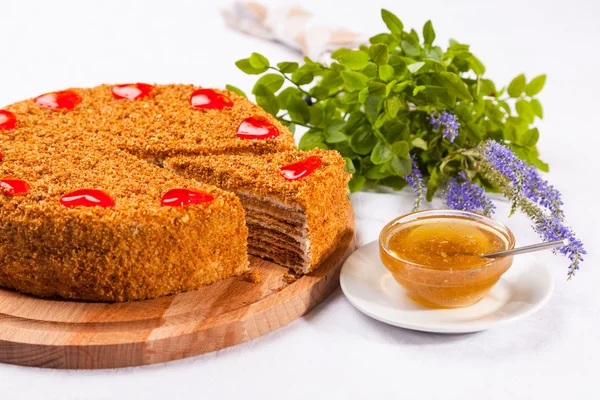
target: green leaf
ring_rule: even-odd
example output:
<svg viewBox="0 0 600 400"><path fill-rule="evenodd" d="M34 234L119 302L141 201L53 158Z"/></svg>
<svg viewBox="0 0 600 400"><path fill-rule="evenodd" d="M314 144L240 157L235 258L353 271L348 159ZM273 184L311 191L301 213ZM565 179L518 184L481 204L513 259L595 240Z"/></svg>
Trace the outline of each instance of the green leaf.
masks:
<svg viewBox="0 0 600 400"><path fill-rule="evenodd" d="M389 170L388 169L386 164L382 164L380 165L375 165L370 168L366 171L365 175L368 179L375 180L379 180L390 176L391 174Z"/></svg>
<svg viewBox="0 0 600 400"><path fill-rule="evenodd" d="M549 172L549 168L548 164L544 162L538 158L538 159L533 160L532 163L535 166L540 170L544 172Z"/></svg>
<svg viewBox="0 0 600 400"><path fill-rule="evenodd" d="M227 84L226 87L226 89L239 95L243 97L247 97L247 95L240 89L232 85Z"/></svg>
<svg viewBox="0 0 600 400"><path fill-rule="evenodd" d="M427 183L427 201L432 201L433 197L439 186L441 182L443 175L440 173L438 168L436 166L431 172L430 177Z"/></svg>
<svg viewBox="0 0 600 400"><path fill-rule="evenodd" d="M369 78L362 74L358 72L350 71L342 71L341 76L345 83L349 91L353 92L354 91L362 90L366 85L369 79Z"/></svg>
<svg viewBox="0 0 600 400"><path fill-rule="evenodd" d="M414 147L427 151L428 149L428 145L426 141L424 139L417 137L418 138L414 138L411 142Z"/></svg>
<svg viewBox="0 0 600 400"><path fill-rule="evenodd" d="M407 182L402 178L404 177L394 176L393 176L381 179L378 183L384 186L387 186L392 188L395 190L400 190L405 187L407 186Z"/></svg>
<svg viewBox="0 0 600 400"><path fill-rule="evenodd" d="M359 70L365 68L369 63L370 59L369 54L363 51L359 50L354 50L345 52L338 56L337 59L340 64L345 67L354 70Z"/></svg>
<svg viewBox="0 0 600 400"><path fill-rule="evenodd" d="M351 138L350 142L350 146L357 154L366 155L370 153L373 149L377 141L375 137L369 127L363 126L354 133Z"/></svg>
<svg viewBox="0 0 600 400"><path fill-rule="evenodd" d="M429 19L425 24L423 28L423 32L424 42L426 44L431 45L435 39L436 35L431 22Z"/></svg>
<svg viewBox="0 0 600 400"><path fill-rule="evenodd" d="M409 81L405 81L397 83L392 90L397 93L401 92L408 86L413 82Z"/></svg>
<svg viewBox="0 0 600 400"><path fill-rule="evenodd" d="M484 74L485 72L485 67L478 58L472 55L468 58L468 61L469 65L476 75L480 76Z"/></svg>
<svg viewBox="0 0 600 400"><path fill-rule="evenodd" d="M535 115L532 105L526 100L522 99L519 99L516 103L516 109L519 116L525 119L528 123L532 123L534 121Z"/></svg>
<svg viewBox="0 0 600 400"><path fill-rule="evenodd" d="M239 60L235 63L237 67L245 73L247 74L251 74L255 75L260 74L264 72L269 68L267 67L257 68L253 67L250 63L250 59L246 58L248 59L243 59Z"/></svg>
<svg viewBox="0 0 600 400"><path fill-rule="evenodd" d="M409 146L407 142L405 141L399 141L392 144L392 150L393 154L402 158L406 158L408 156L409 150Z"/></svg>
<svg viewBox="0 0 600 400"><path fill-rule="evenodd" d="M332 58L337 60L341 55L351 51L350 49L346 48L339 48L331 54L331 56Z"/></svg>
<svg viewBox="0 0 600 400"><path fill-rule="evenodd" d="M281 62L277 64L278 69L283 73L292 73L296 71L300 65L296 62Z"/></svg>
<svg viewBox="0 0 600 400"><path fill-rule="evenodd" d="M402 34L404 28L403 24L399 18L395 15L386 9L381 9L381 15L384 22L388 28L393 34L400 35Z"/></svg>
<svg viewBox="0 0 600 400"><path fill-rule="evenodd" d="M312 82L314 78L314 74L312 70L308 69L304 69L301 67L292 74L292 81L298 85L300 85L299 86L308 84Z"/></svg>
<svg viewBox="0 0 600 400"><path fill-rule="evenodd" d="M268 68L270 65L269 60L261 54L255 52L253 53L252 53L249 59L249 62L252 67L257 69Z"/></svg>
<svg viewBox="0 0 600 400"><path fill-rule="evenodd" d="M414 74L415 73L422 68L425 64L425 62L414 62L416 63L409 64L407 67L407 68L410 72Z"/></svg>
<svg viewBox="0 0 600 400"><path fill-rule="evenodd" d="M419 86L416 86L413 90L413 96L416 96L417 94L427 88L425 87L427 86L422 86L423 85Z"/></svg>
<svg viewBox="0 0 600 400"><path fill-rule="evenodd" d="M380 79L385 80L383 81L388 81L394 77L395 71L393 66L385 64L387 65L384 65L380 66L378 70Z"/></svg>
<svg viewBox="0 0 600 400"><path fill-rule="evenodd" d="M322 132L318 131L319 132L311 132L309 131L302 136L299 143L299 148L302 150L310 150L314 148L319 147L323 143L325 139Z"/></svg>
<svg viewBox="0 0 600 400"><path fill-rule="evenodd" d="M287 110L292 120L299 123L304 124L308 123L310 119L311 115L310 109L307 103L302 99L298 97L294 96L288 99L287 106Z"/></svg>
<svg viewBox="0 0 600 400"><path fill-rule="evenodd" d="M372 81L368 83L369 94L371 95L380 96L384 96L386 92L386 86L384 83L376 81Z"/></svg>
<svg viewBox="0 0 600 400"><path fill-rule="evenodd" d="M345 169L348 173L353 174L356 172L356 169L353 163L352 159L348 158L349 157L344 157L344 159L346 163Z"/></svg>
<svg viewBox="0 0 600 400"><path fill-rule="evenodd" d="M397 96L395 95L390 97L386 99L387 105L387 111L390 116L390 117L395 118L398 112L402 106L402 100Z"/></svg>
<svg viewBox="0 0 600 400"><path fill-rule="evenodd" d="M515 98L520 97L523 92L525 89L526 83L526 79L524 74L521 74L513 79L510 83L508 87L507 91L510 97Z"/></svg>
<svg viewBox="0 0 600 400"><path fill-rule="evenodd" d="M546 76L547 75L543 74L536 77L529 82L526 87L525 92L527 96L533 96L539 93L543 88L545 84L546 78Z"/></svg>
<svg viewBox="0 0 600 400"><path fill-rule="evenodd" d="M362 175L353 174L353 176L349 183L349 188L351 192L356 192L362 190L366 182L366 178Z"/></svg>
<svg viewBox="0 0 600 400"><path fill-rule="evenodd" d="M263 108L266 111L274 116L276 116L279 110L279 104L276 97L271 93L266 93L263 95L257 95L256 100L257 104Z"/></svg>
<svg viewBox="0 0 600 400"><path fill-rule="evenodd" d="M415 57L419 56L420 52L418 47L418 43L414 43L409 40L402 40L401 45L402 49L405 53L407 55L411 57ZM409 35L407 38L410 37Z"/></svg>
<svg viewBox="0 0 600 400"><path fill-rule="evenodd" d="M263 86L271 92L273 93L278 91L282 86L284 82L284 78L278 74L266 74L261 77L256 83L253 89L252 94L259 94L256 92L258 87Z"/></svg>
<svg viewBox="0 0 600 400"><path fill-rule="evenodd" d="M368 87L365 87L359 92L358 99L361 104L362 104L365 102L368 95L369 91Z"/></svg>
<svg viewBox="0 0 600 400"><path fill-rule="evenodd" d="M333 120L328 123L325 133L327 143L338 143L347 140L347 136L343 132L342 130L346 122L342 120Z"/></svg>
<svg viewBox="0 0 600 400"><path fill-rule="evenodd" d="M290 86L281 91L277 96L279 103L283 105L287 105L288 99L292 96L302 97L302 93L298 88L294 86Z"/></svg>
<svg viewBox="0 0 600 400"><path fill-rule="evenodd" d="M388 46L385 44L372 44L369 49L369 56L372 61L376 64L381 66L387 64L389 55L388 50Z"/></svg>
<svg viewBox="0 0 600 400"><path fill-rule="evenodd" d="M543 109L541 103L536 99L532 99L531 101L531 105L534 112L536 116L538 116L541 120L543 117Z"/></svg>
<svg viewBox="0 0 600 400"><path fill-rule="evenodd" d="M453 95L459 98L467 100L472 101L473 99L469 91L467 86L459 76L453 73L447 72L441 72L439 75L442 85L448 90L449 94Z"/></svg>
<svg viewBox="0 0 600 400"><path fill-rule="evenodd" d="M387 144L382 142L383 141L378 141L373 150L370 158L374 165L379 165L385 163L391 160L394 155L391 148Z"/></svg>
<svg viewBox="0 0 600 400"><path fill-rule="evenodd" d="M539 132L537 128L534 128L527 131L526 131L521 140L522 144L527 147L532 147L536 145L539 139Z"/></svg>
<svg viewBox="0 0 600 400"><path fill-rule="evenodd" d="M392 159L390 163L390 168L393 173L398 176L403 177L411 173L412 167L410 158L402 157L395 155Z"/></svg>

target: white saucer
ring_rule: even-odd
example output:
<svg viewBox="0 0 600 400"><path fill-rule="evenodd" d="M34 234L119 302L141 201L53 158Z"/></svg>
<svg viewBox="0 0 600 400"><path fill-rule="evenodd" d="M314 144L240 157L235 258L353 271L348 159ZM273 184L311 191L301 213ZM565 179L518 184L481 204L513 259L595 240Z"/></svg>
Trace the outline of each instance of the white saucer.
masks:
<svg viewBox="0 0 600 400"><path fill-rule="evenodd" d="M429 309L414 302L406 295L404 290L393 278L391 274L380 261L378 243L374 241L356 250L346 261L341 272L340 281L343 292L352 305L368 316L388 324L408 329L440 333L464 333L482 331L532 315L546 304L550 298L554 287L554 282L549 269L530 254L516 256L512 266L492 289L489 294L477 303L469 307L453 309Z"/></svg>

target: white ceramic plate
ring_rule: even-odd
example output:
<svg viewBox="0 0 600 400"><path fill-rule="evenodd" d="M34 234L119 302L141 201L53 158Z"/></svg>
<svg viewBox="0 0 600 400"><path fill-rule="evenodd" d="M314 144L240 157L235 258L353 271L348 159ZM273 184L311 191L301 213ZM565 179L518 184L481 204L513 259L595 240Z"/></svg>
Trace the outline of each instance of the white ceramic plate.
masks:
<svg viewBox="0 0 600 400"><path fill-rule="evenodd" d="M548 268L531 255L527 254L516 256L512 266L486 296L481 301L469 307L453 309L429 309L414 302L406 295L404 290L393 278L391 274L380 261L378 243L374 241L356 250L346 261L342 269L340 278L341 288L351 304L366 315L388 324L408 329L440 333L461 333L476 332L518 320L533 314L545 305L550 298L554 287L554 281Z"/></svg>

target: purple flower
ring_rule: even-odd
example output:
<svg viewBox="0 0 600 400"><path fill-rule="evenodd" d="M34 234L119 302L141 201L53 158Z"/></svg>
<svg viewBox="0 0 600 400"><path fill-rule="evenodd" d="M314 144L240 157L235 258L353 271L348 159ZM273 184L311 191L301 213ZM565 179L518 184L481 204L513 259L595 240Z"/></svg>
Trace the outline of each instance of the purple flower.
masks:
<svg viewBox="0 0 600 400"><path fill-rule="evenodd" d="M537 219L534 229L544 241L562 240L567 239L569 244L555 249L555 252L561 253L569 258L571 262L568 273L569 279L573 277L579 268L579 264L584 260L583 257L587 253L583 247L583 243L577 238L571 228L564 224L563 220L557 216L552 216L540 215Z"/></svg>
<svg viewBox="0 0 600 400"><path fill-rule="evenodd" d="M413 207L413 211L418 211L422 202L426 200L427 187L426 186L421 172L418 168L416 164L414 156L411 155L412 165L412 171L410 174L405 176L405 180L413 190L415 197L415 199Z"/></svg>
<svg viewBox="0 0 600 400"><path fill-rule="evenodd" d="M442 133L443 137L447 139L452 143L459 134L458 130L461 126L452 112L442 111L440 115L434 114L430 115L429 124L434 128L432 129L438 130L442 129Z"/></svg>
<svg viewBox="0 0 600 400"><path fill-rule="evenodd" d="M446 205L451 209L460 210L483 213L485 215L489 216L494 213L495 207L491 200L486 196L483 188L475 183L469 181L464 171L456 178L451 178L445 196Z"/></svg>
<svg viewBox="0 0 600 400"><path fill-rule="evenodd" d="M495 181L497 187L501 188L503 192L513 203L513 210L519 208L532 219L534 229L544 241L561 240L568 240L568 244L555 250L568 257L571 262L568 273L569 280L574 276L586 252L581 241L577 238L572 230L565 222L560 193L551 185L541 177L537 169L533 166L520 159L507 147L495 141L487 141L483 148L483 161L491 167L491 172L487 173L487 177ZM496 174L501 178L497 179Z"/></svg>
<svg viewBox="0 0 600 400"><path fill-rule="evenodd" d="M551 185L547 181L543 179L535 166L531 165L520 159L507 147L495 141L488 141L485 146L484 151L484 160L488 163L496 170L507 178L512 183L515 194L521 194L533 202L546 208L554 215L563 215L561 194Z"/></svg>

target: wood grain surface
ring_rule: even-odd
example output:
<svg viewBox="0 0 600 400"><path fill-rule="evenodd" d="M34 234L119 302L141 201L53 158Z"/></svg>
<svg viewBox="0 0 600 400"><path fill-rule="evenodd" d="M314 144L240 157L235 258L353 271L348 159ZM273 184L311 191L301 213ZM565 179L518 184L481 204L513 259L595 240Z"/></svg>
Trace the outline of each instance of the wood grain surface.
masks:
<svg viewBox="0 0 600 400"><path fill-rule="evenodd" d="M354 249L354 215L349 215L347 231L337 247L315 272L302 276L292 276L289 269L259 258L251 257L251 267L260 270L261 282L255 283L236 277L214 283L198 290L151 300L123 303L98 303L37 298L0 288L0 362L29 366L70 369L116 368L152 364L193 356L235 345L253 339L277 329L303 315L324 300L339 284L339 272L344 261Z"/></svg>

